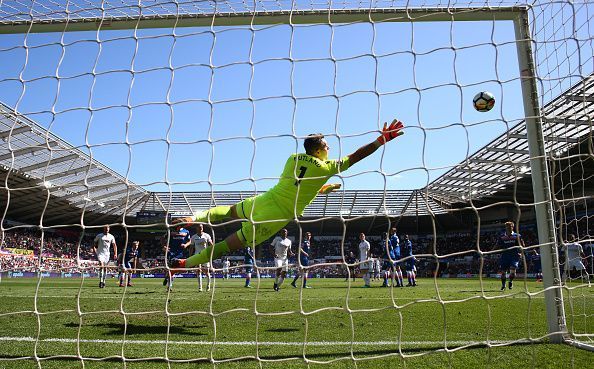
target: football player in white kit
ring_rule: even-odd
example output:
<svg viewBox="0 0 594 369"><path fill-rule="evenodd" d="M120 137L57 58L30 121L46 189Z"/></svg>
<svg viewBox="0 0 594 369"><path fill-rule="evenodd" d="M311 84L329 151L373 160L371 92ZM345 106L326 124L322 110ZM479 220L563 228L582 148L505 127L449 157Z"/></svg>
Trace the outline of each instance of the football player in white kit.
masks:
<svg viewBox="0 0 594 369"><path fill-rule="evenodd" d="M108 224L103 227L103 233L99 233L95 238L93 244L93 250L96 255L99 262L99 287L104 289L107 271L107 267L110 260L110 249L113 245L113 257L115 261L118 255L117 251L117 247L115 239L113 235L109 233L110 228Z"/></svg>
<svg viewBox="0 0 594 369"><path fill-rule="evenodd" d="M293 253L291 249L292 241L287 237L288 233L287 229L283 229L280 231L280 235L275 237L271 244L273 246L275 255L276 277L273 289L274 288L275 291L279 291L282 284L286 275L288 268L288 256L293 256Z"/></svg>
<svg viewBox="0 0 594 369"><path fill-rule="evenodd" d="M577 242L575 235L569 234L569 243L563 245L563 249L565 253L566 262L565 263L565 281L568 277L572 279L583 277L585 273L587 275L586 269L582 261L585 257L582 246Z"/></svg>
<svg viewBox="0 0 594 369"><path fill-rule="evenodd" d="M224 258L223 263L223 267L222 272L223 270L223 275L224 279L229 279L229 271L231 263L230 262L228 258Z"/></svg>
<svg viewBox="0 0 594 369"><path fill-rule="evenodd" d="M189 251L190 255L198 254L208 246L213 246L213 241L210 235L205 232L202 224L197 224L197 233L192 236L189 242L183 245L184 248L190 247ZM203 287L202 274L205 273L207 277L207 286L206 290L210 292L211 285L210 262L205 263L200 265L196 273L198 281L198 288L199 292L203 292Z"/></svg>
<svg viewBox="0 0 594 369"><path fill-rule="evenodd" d="M374 261L369 260L370 244L365 238L365 234L360 232L360 241L359 246L360 256L359 261L360 259L360 266L359 264L360 273L365 283L363 287L367 288L371 287L370 284L370 276L369 272L373 267L369 264Z"/></svg>

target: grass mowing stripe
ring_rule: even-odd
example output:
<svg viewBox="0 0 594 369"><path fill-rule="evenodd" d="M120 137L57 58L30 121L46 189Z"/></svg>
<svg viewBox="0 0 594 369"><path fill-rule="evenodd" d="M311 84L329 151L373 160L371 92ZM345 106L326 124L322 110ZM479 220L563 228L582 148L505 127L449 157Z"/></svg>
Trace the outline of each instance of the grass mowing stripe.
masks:
<svg viewBox="0 0 594 369"><path fill-rule="evenodd" d="M350 346L351 344L357 346L374 346L399 345L398 341L357 341L353 342L337 341L312 341L307 343L307 346ZM269 342L243 341L216 341L215 345L231 346L238 345L244 345L283 346L302 346L304 342L285 342L281 341ZM147 344L202 345L212 345L213 341L176 341L172 340L168 341L164 340L126 340L125 343L132 344ZM484 345L482 346L495 345L500 345L516 343L541 342L537 340L493 341L488 342L484 341L448 341L447 344L451 346ZM100 343L115 344L122 345L122 340L94 339L87 339L45 338L38 341L43 342L74 343L80 342L83 343ZM434 346L443 345L445 341L406 341L401 343L402 346ZM33 337L0 337L0 341L19 342L35 342L38 340Z"/></svg>

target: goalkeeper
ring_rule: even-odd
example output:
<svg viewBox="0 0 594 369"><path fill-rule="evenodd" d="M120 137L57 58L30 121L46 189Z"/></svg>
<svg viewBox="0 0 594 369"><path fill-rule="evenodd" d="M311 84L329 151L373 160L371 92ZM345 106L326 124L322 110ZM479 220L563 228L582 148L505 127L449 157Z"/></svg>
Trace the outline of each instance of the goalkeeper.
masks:
<svg viewBox="0 0 594 369"><path fill-rule="evenodd" d="M289 222L302 214L307 205L311 203L318 193L327 194L340 188L340 184L325 184L330 177L346 170L351 166L375 152L382 145L403 134L403 124L395 119L389 126L385 123L380 136L375 140L340 160L328 160L329 147L322 134L312 134L305 139L304 146L306 153L292 154L287 161L278 183L273 188L262 194L244 200L232 206L219 206L197 213L192 217L177 218L174 223L212 223L230 219L244 219L241 229L224 240L206 248L201 252L187 259L175 259L171 266L175 268L192 268L218 258L223 255L248 246L256 246L273 236Z"/></svg>

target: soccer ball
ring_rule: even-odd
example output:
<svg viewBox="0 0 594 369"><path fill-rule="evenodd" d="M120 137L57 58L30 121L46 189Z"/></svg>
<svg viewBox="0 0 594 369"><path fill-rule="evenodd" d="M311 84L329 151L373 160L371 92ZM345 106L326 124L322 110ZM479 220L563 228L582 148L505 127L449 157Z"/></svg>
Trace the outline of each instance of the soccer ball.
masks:
<svg viewBox="0 0 594 369"><path fill-rule="evenodd" d="M475 109L480 112L485 112L489 111L493 108L495 103L495 98L490 92L484 91L477 93L473 99L473 104Z"/></svg>

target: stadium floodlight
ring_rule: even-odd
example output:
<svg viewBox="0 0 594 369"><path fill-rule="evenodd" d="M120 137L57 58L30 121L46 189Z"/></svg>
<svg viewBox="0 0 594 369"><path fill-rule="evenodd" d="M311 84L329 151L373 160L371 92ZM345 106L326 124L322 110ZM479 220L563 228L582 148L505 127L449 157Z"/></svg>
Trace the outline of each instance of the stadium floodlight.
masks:
<svg viewBox="0 0 594 369"><path fill-rule="evenodd" d="M30 307L19 301L15 311L1 310L2 341L19 341L10 352L0 352L0 359L35 361L38 367L57 358L92 366L95 361L121 360L125 366L161 360L167 364L207 362L215 367L231 361L253 360L261 366L294 360L305 366L377 360L399 359L406 365L427 355L452 355L482 349L513 348L526 343L567 343L593 351L592 286L587 279L563 281L558 249L572 229L584 242L592 242L592 191L587 167L591 160L591 91L588 86L592 61L591 4L568 1L500 2L500 7L474 0L452 6L433 0L418 2L370 1L193 1L187 0L50 2L11 0L0 2L0 59L12 61L0 70L0 95L13 103L15 115L40 116L48 130L58 131L126 176L126 182L112 187L108 175L88 184L91 167L68 167L66 156L57 156L50 177L35 175L45 168L30 162L29 153L60 148L47 142L29 142L28 132L19 131L22 139L7 133L1 152L3 168L33 168L24 178L52 178L42 186L63 188L65 207L83 205L92 210L69 228L97 233L106 215L93 213L97 206L107 213L119 206L128 210L139 200L129 194L128 180L171 192L184 188L225 192L231 186L243 186L240 202L280 174L286 155L298 152L309 133L323 132L338 159L359 148L363 137L377 136L385 122L397 117L406 124L399 145L382 146L372 159L337 174L346 191L350 185L384 190L372 198L342 196L337 207L324 197L324 206L340 216L305 219L295 214L285 220L300 231L291 234L300 253L300 235L318 223L320 248L322 269L365 270L364 260L345 260L350 251L359 252L357 233L366 233L381 255L385 250L380 234L396 226L417 243L419 264L427 276L428 290L384 289L380 292L354 289L355 282L335 282L333 290L345 289L339 300L290 290L274 306L263 293L221 296L217 289L206 299L174 292L161 299L139 293L140 306L129 306L130 289L121 289L122 298L86 290L93 267L80 261L86 245L80 237L73 268L81 278L73 308L44 309L56 295L44 295L43 257L35 265L38 281ZM496 259L503 251L493 247L503 217L515 219L516 230L529 232L531 245L516 245L523 256L514 288L499 292ZM140 237L159 254L149 263L151 275L164 268L161 238L147 235L154 230L125 216L115 225L125 241ZM178 214L191 203L181 196L170 196L169 202L157 198L137 206L148 214ZM423 195L408 200L402 211L391 210L386 193L396 185ZM493 110L476 112L471 98L488 90L496 100ZM459 296L443 290L450 277L469 274L473 289L449 285ZM55 332L72 338L52 337L51 311L73 314ZM457 167L465 167L467 177L451 175L431 190L431 181ZM21 219L46 232L46 214L27 215ZM25 195L6 179L2 184L3 200ZM543 287L532 281L535 252L542 261ZM271 266L256 265L259 286L267 284ZM226 236L238 221L208 225ZM32 318L31 334L15 337L25 323L11 321ZM10 123L0 116L0 132L14 132ZM214 196L201 202L201 211L217 204ZM391 327L374 332L375 318ZM489 147L491 138L503 134L506 139ZM131 341L129 335L147 331L147 336ZM454 266L474 268L473 273L457 272ZM470 157L484 145L485 156ZM100 338L92 335L104 328L110 331ZM219 265L214 262L206 268L219 273ZM197 329L199 339L187 339ZM386 331L396 339L386 343ZM337 234L324 234L332 226ZM448 240L454 234L464 241Z"/></svg>

